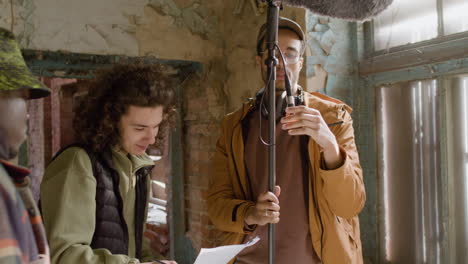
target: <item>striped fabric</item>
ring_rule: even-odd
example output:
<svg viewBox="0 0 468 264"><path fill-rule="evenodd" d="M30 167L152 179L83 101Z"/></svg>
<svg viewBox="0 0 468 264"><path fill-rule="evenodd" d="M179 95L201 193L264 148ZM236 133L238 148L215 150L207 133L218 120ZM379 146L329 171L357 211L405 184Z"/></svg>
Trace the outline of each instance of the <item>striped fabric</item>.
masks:
<svg viewBox="0 0 468 264"><path fill-rule="evenodd" d="M30 171L24 168L18 167L10 163L0 160L0 224L0 263L10 264L19 263L48 263L48 258L49 252L44 229L39 212L29 187L29 176Z"/></svg>

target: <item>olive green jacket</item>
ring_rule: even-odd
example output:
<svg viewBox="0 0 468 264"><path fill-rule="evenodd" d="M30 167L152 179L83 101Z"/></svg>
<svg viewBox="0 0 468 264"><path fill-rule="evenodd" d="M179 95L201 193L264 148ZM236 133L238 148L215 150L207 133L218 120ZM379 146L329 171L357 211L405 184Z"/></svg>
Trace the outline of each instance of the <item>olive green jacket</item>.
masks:
<svg viewBox="0 0 468 264"><path fill-rule="evenodd" d="M41 202L43 219L51 251L51 263L65 263L69 264L78 263L96 264L101 263L111 264L132 263L139 263L139 259L135 259L136 252L134 222L134 208L136 193L134 186L136 181L135 172L142 167L153 165L153 161L146 155L137 156L130 155L116 148L112 148L112 157L115 168L119 173L119 188L123 203L123 212L129 235L129 244L128 255L113 255L108 249L92 249L90 246L95 229L96 195L96 180L93 175L91 162L85 150L77 147L71 147L59 155L46 169L41 186ZM148 261L153 258L148 239L144 237L141 262ZM150 178L147 183L149 191Z"/></svg>

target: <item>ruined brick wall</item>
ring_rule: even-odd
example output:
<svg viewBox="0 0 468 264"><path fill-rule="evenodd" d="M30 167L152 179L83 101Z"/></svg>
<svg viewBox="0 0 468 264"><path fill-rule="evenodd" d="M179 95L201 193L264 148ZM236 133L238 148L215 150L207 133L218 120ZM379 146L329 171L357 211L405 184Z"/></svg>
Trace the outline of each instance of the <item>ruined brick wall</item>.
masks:
<svg viewBox="0 0 468 264"><path fill-rule="evenodd" d="M43 99L31 100L33 101L28 102L27 107L28 112L30 115L28 123L29 129L28 147L29 167L31 170L31 187L35 200L38 201L39 197L39 185L42 179L43 174L44 170L44 133L43 127L44 121L44 114L43 110L44 106Z"/></svg>
<svg viewBox="0 0 468 264"><path fill-rule="evenodd" d="M61 96L60 93L60 88L64 85L76 82L76 79L46 78L41 78L41 81L51 88L51 96L45 98L28 101L27 107L29 116L28 126L29 130L28 132L29 136L27 144L28 146L29 168L31 169L32 189L35 200L38 201L39 197L39 186L42 179L45 167L50 161L53 156L60 148L61 131L71 131L71 122L61 122L59 101Z"/></svg>

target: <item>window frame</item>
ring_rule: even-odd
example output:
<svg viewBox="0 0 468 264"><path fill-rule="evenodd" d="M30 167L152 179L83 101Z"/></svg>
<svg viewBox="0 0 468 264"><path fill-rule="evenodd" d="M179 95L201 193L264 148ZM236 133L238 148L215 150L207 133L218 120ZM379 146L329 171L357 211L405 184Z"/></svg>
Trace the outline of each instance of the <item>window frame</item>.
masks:
<svg viewBox="0 0 468 264"><path fill-rule="evenodd" d="M362 76L367 76L389 71L425 65L430 65L468 56L468 31L448 35L444 35L443 0L437 0L438 28L438 35L436 38L415 43L398 46L383 50L376 51L374 45L374 21L364 22L364 38L365 52L364 59L359 62L359 74Z"/></svg>
<svg viewBox="0 0 468 264"><path fill-rule="evenodd" d="M443 10L443 0L437 0L438 20L438 36L433 39L410 44L393 47L386 50L376 51L374 45L373 22L369 21L362 24L361 32L357 34L359 47L362 51L358 57L358 72L361 84L353 94L356 112L358 116L355 120L361 138L366 138L365 142L359 142L360 149L368 160L361 162L367 172L366 189L368 193L368 204L381 204L377 194L383 178L378 169L378 159L373 153L379 152L378 140L379 136L376 132L376 88L382 85L390 85L396 83L432 79L436 79L441 94L439 101L441 120L439 131L441 142L447 142L447 124L444 118L446 111L446 92L448 88L444 80L450 76L468 73L468 31L448 35L444 37ZM440 191L442 202L441 214L444 218L443 223L448 225L449 190L446 188L448 184L448 173L447 148L441 147L441 169L440 174L443 187ZM382 247L383 242L372 238L363 237L363 243L372 243L375 250L366 254L378 263L385 263ZM377 221L376 225L377 229L372 232L380 238L382 216L377 209L377 215L367 216L373 221ZM441 263L449 263L450 257L450 252L445 243L440 256Z"/></svg>

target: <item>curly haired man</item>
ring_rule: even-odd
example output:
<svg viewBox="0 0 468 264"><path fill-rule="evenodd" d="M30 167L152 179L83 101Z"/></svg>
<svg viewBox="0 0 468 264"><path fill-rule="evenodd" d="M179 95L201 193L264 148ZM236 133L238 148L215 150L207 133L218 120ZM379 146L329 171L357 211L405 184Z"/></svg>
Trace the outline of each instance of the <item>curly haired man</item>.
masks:
<svg viewBox="0 0 468 264"><path fill-rule="evenodd" d="M121 65L101 74L92 85L88 94L77 108L74 120L74 129L78 142L60 151L47 168L41 187L41 203L44 222L51 249L51 263L140 263L154 259L148 243L143 237L148 203L150 173L154 163L146 154L146 149L164 137L165 126L172 126L175 112L174 103L174 94L168 77L163 74L159 66ZM176 263L170 260L162 263Z"/></svg>

